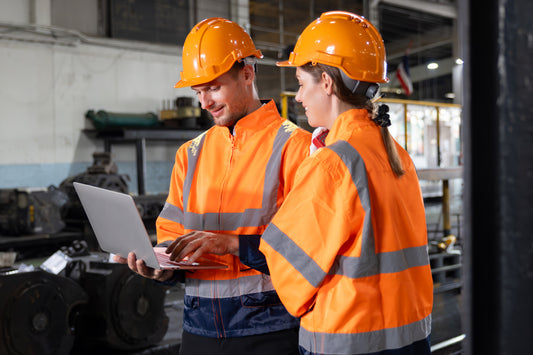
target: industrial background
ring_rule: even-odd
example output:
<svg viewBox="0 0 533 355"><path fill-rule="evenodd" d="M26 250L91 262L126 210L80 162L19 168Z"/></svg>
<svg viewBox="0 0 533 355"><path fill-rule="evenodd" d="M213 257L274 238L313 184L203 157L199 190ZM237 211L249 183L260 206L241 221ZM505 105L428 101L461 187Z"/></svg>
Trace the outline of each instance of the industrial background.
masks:
<svg viewBox="0 0 533 355"><path fill-rule="evenodd" d="M432 342L433 354L533 354L533 241L532 232L533 129L527 102L532 94L533 25L528 17L533 13L533 4L528 0L230 0L0 0L0 354L114 354L175 354L180 345L182 287L164 287L132 274L126 266L108 263L108 255L100 251L71 184L78 181L133 195L149 234L166 197L175 152L181 143L193 138L212 125L189 88L175 89L181 69L181 46L192 25L207 17L225 17L238 23L248 31L265 57L258 63L257 80L260 98L274 98L282 115L307 129L305 116L293 98L297 87L293 69L276 67L274 62L286 59L304 27L326 10L345 10L363 15L379 28L386 46L390 82L382 86L383 100L391 106L392 134L410 153L418 170L426 207L429 249L435 289ZM396 75L401 67L407 68L412 88L403 87Z"/></svg>

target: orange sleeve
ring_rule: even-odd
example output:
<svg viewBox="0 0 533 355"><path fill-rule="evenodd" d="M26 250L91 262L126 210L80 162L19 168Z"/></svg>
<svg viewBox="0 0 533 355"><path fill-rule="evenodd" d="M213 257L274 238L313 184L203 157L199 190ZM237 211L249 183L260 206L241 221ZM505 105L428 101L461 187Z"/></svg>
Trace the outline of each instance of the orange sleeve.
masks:
<svg viewBox="0 0 533 355"><path fill-rule="evenodd" d="M297 170L300 165L309 155L309 148L311 141L311 134L301 128L297 128L293 132L284 149L281 168L281 175L280 179L282 186L280 191L285 198L293 186Z"/></svg>
<svg viewBox="0 0 533 355"><path fill-rule="evenodd" d="M344 165L327 150L322 150L317 152L302 163L295 179L294 187L271 223L263 234L260 249L265 255L275 289L289 312L296 316L303 316L312 306L318 289L336 260L344 245L354 242L358 235L353 235L353 230L357 230L362 223L364 214L357 196L357 192Z"/></svg>
<svg viewBox="0 0 533 355"><path fill-rule="evenodd" d="M183 212L183 185L186 173L187 161L187 148L190 144L185 142L178 150L175 157L175 161L170 179L169 192L164 209L168 208L171 211L176 208L182 212ZM167 241L172 241L184 234L184 228L181 220L180 223L177 213L174 218L165 218L160 215L156 220L157 244Z"/></svg>

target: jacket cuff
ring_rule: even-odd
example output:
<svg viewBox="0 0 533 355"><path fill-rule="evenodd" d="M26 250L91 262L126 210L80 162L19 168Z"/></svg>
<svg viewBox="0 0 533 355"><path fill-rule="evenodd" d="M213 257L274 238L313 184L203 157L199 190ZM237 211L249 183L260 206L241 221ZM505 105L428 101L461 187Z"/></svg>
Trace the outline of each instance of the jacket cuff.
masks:
<svg viewBox="0 0 533 355"><path fill-rule="evenodd" d="M181 270L176 270L173 272L173 276L169 279L165 281L159 281L154 279L154 281L158 284L165 286L175 286L178 282L183 283L185 282L185 271Z"/></svg>
<svg viewBox="0 0 533 355"><path fill-rule="evenodd" d="M265 256L259 249L261 235L239 235L239 256L241 263L252 268L261 272L270 275Z"/></svg>
<svg viewBox="0 0 533 355"><path fill-rule="evenodd" d="M184 283L185 281L185 271L181 270L174 270L173 275L169 280L163 281L154 280L156 283L165 286L173 286L177 284L179 282ZM166 241L156 245L156 247L168 247L172 241Z"/></svg>

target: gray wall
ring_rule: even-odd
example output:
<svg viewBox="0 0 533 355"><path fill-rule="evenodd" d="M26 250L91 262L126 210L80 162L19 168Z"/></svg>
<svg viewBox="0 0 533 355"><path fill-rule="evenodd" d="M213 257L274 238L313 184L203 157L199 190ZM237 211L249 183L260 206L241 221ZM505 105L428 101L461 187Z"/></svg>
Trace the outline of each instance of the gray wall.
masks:
<svg viewBox="0 0 533 355"><path fill-rule="evenodd" d="M92 162L92 152L103 151L103 142L89 137L81 131L85 128L92 128L90 123L84 116L88 109L140 113L151 112L158 113L165 101L173 100L179 96L193 96L190 89L175 89L174 85L179 78L181 46L160 45L104 38L98 26L98 0L0 0L0 188L57 186L67 177L84 171ZM148 142L146 156L147 161L146 188L148 193L166 192L175 152L181 142ZM230 1L191 1L191 20L212 16L227 16L231 12ZM135 162L134 146L113 146L113 156L119 167L119 172L129 174L132 178L129 191L136 192ZM247 1L232 1L233 10L247 5ZM241 15L240 22L246 22L246 17Z"/></svg>

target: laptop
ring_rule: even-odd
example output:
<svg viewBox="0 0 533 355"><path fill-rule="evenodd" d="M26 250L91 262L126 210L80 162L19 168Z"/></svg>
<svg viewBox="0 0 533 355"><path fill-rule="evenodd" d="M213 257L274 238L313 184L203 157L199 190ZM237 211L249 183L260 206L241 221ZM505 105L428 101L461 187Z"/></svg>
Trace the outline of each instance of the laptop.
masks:
<svg viewBox="0 0 533 355"><path fill-rule="evenodd" d="M177 262L169 260L169 254L164 253L165 247L153 247L151 241L135 203L131 195L105 189L85 184L74 182L73 184L99 244L102 250L126 258L130 252L134 252L137 258L143 260L147 266L156 269L181 269L185 270L206 269L219 269L227 268L227 265L203 258L198 259L195 263L187 264L183 261Z"/></svg>

